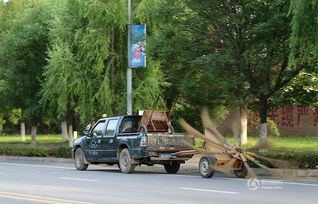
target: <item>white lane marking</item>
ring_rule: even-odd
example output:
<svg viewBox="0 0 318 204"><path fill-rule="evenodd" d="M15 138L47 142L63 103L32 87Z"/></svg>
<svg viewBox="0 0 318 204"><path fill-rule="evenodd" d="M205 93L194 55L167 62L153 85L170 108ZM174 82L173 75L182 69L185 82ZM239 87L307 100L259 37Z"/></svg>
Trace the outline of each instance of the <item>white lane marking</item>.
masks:
<svg viewBox="0 0 318 204"><path fill-rule="evenodd" d="M199 178L199 176L189 175L177 175L163 174L154 174L158 176L161 176L170 177L168 176L172 177L194 177Z"/></svg>
<svg viewBox="0 0 318 204"><path fill-rule="evenodd" d="M285 181L281 182L284 184L295 185L307 186L311 186L318 187L318 184L303 183L289 182L283 182Z"/></svg>
<svg viewBox="0 0 318 204"><path fill-rule="evenodd" d="M95 182L98 180L88 179L75 178L67 177L59 177L59 179L71 180L82 181L86 181Z"/></svg>
<svg viewBox="0 0 318 204"><path fill-rule="evenodd" d="M223 180L233 180L244 181L248 181L246 179L238 178L226 178L216 177L212 179Z"/></svg>
<svg viewBox="0 0 318 204"><path fill-rule="evenodd" d="M304 183L296 182L292 182L282 181L283 184L292 185L308 186L311 186L318 187L318 184ZM223 180L234 180L243 181L247 182L249 180L244 179L234 178L216 178L214 179ZM274 179L269 179L272 180ZM264 180L266 180L265 178Z"/></svg>
<svg viewBox="0 0 318 204"><path fill-rule="evenodd" d="M240 194L239 192L225 191L216 190L206 189L189 188L185 187L181 187L178 189L185 190L197 191L206 192L220 193L227 194Z"/></svg>
<svg viewBox="0 0 318 204"><path fill-rule="evenodd" d="M1 162L0 161L0 166L1 164L3 165L7 165L20 166L33 167L48 168L63 169L72 169L72 170L75 168L65 167L54 166L40 165L24 164L11 163Z"/></svg>

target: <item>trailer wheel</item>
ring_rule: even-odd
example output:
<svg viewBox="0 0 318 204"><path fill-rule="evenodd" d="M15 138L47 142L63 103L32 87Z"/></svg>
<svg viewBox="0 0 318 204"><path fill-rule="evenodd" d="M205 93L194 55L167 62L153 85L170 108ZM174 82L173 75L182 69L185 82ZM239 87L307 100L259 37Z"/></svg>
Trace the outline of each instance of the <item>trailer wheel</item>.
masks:
<svg viewBox="0 0 318 204"><path fill-rule="evenodd" d="M212 167L215 163L215 159L209 156L204 156L200 159L199 164L199 169L200 175L204 178L210 178L214 175L214 171Z"/></svg>
<svg viewBox="0 0 318 204"><path fill-rule="evenodd" d="M175 174L179 171L180 165L180 163L173 162L170 164L164 164L164 167L167 173L170 174Z"/></svg>
<svg viewBox="0 0 318 204"><path fill-rule="evenodd" d="M124 149L120 152L119 165L121 172L127 174L133 173L133 172L135 169L136 165L132 164L131 163L132 158L131 157L129 150L126 148Z"/></svg>
<svg viewBox="0 0 318 204"><path fill-rule="evenodd" d="M244 164L241 170L235 170L233 171L236 176L236 177L241 178L245 178L247 175L247 170L245 166Z"/></svg>

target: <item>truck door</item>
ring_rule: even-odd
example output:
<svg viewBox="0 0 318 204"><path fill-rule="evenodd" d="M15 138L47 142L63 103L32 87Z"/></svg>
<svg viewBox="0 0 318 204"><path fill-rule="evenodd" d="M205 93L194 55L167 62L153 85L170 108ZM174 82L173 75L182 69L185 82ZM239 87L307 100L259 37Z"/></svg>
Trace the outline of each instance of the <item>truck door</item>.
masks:
<svg viewBox="0 0 318 204"><path fill-rule="evenodd" d="M116 142L116 132L118 124L118 118L110 118L107 123L105 135L103 136L102 141L103 155L104 155L106 160L116 160L117 155Z"/></svg>
<svg viewBox="0 0 318 204"><path fill-rule="evenodd" d="M100 151L102 139L102 137L105 132L105 120L101 120L97 122L97 123L93 128L90 135L87 139L86 141L87 143L87 148L85 151L85 155L87 160L94 161L100 160L100 157L102 157L102 152Z"/></svg>

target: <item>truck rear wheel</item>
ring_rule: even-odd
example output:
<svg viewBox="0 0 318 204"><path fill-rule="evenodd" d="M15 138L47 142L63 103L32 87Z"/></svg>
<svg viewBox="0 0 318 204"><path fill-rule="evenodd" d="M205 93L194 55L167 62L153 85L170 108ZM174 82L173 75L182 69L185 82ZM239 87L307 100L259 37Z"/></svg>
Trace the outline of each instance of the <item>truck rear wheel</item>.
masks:
<svg viewBox="0 0 318 204"><path fill-rule="evenodd" d="M212 167L215 163L215 159L209 156L204 156L200 159L199 164L199 171L201 176L205 178L210 178L214 175L214 171Z"/></svg>
<svg viewBox="0 0 318 204"><path fill-rule="evenodd" d="M170 164L164 164L164 167L167 173L170 174L175 174L179 171L180 165L180 163L173 162Z"/></svg>
<svg viewBox="0 0 318 204"><path fill-rule="evenodd" d="M82 170L82 171L87 169L88 168L88 164L85 164L84 162L85 158L84 160L84 155L82 150L81 148L77 148L75 152L74 159L75 166L77 170Z"/></svg>
<svg viewBox="0 0 318 204"><path fill-rule="evenodd" d="M133 173L134 170L136 166L137 165L131 164L131 162L132 159L129 151L126 147L126 149L124 149L120 152L119 165L121 172L126 174Z"/></svg>

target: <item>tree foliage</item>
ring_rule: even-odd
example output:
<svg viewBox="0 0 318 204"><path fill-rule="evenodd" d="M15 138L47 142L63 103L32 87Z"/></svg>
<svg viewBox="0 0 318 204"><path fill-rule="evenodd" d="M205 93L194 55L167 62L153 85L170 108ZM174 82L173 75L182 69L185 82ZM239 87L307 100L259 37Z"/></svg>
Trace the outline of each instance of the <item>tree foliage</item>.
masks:
<svg viewBox="0 0 318 204"><path fill-rule="evenodd" d="M264 0L260 1L250 0L133 0L132 23L147 23L147 68L133 70L133 110L160 108L168 108L176 121L181 116L200 126L198 113L202 106L208 106L215 111L220 118L228 113L220 103L225 101L227 106L247 106L259 101L255 108L261 113L261 123L266 123L268 106L287 103L316 104L317 88L317 69L318 37L316 31L318 27L317 0ZM0 91L0 112L8 118L13 109L21 110L21 116L33 122L45 121L50 125L64 119L73 124L75 119L83 124L92 117L98 117L103 113L110 115L126 114L127 30L127 0L12 0L7 3L0 3Z"/></svg>
<svg viewBox="0 0 318 204"><path fill-rule="evenodd" d="M260 113L262 123L267 123L267 111L269 107L268 101L278 91L285 87L304 69L309 70L311 69L300 61L299 55L294 57L294 64L289 63L290 49L290 38L292 31L290 25L292 18L289 14L290 5L288 1L277 0L259 1L250 0L238 1L218 0L214 1L204 0L199 1L195 0L169 1L162 0L152 11L153 18L160 16L160 21L157 21L161 30L153 39L154 50L159 50L153 54L161 59L163 67L168 67L166 73L168 82L173 82L177 89L171 92L171 96L183 95L192 105L205 104L218 99L225 99L233 104L252 104L257 100L256 108Z"/></svg>
<svg viewBox="0 0 318 204"><path fill-rule="evenodd" d="M295 63L295 58L300 58L300 62L314 65L316 71L318 52L318 35L317 31L318 23L318 1L314 0L301 0L303 1L296 0L292 0L290 10L291 15L293 18L291 23L292 27L291 46L291 63Z"/></svg>
<svg viewBox="0 0 318 204"><path fill-rule="evenodd" d="M0 50L1 72L3 83L6 86L5 93L7 104L13 108L20 108L23 110L24 116L30 119L30 122L39 122L39 114L41 111L41 107L39 103L39 95L42 70L46 63L46 55L48 31L47 24L50 17L46 3L30 4L30 1L21 2L17 1L12 1L4 8L6 13L5 28L1 33L1 46Z"/></svg>
<svg viewBox="0 0 318 204"><path fill-rule="evenodd" d="M70 110L74 110L76 114L80 116L82 122L86 122L89 118L106 113L109 115L120 114L124 114L126 99L125 95L126 85L127 51L127 29L127 5L125 0L114 0L104 1L92 0L88 1L72 0L59 2L61 5L54 10L55 18L51 25L50 32L50 48L48 54L48 64L45 69L45 79L43 85L43 101L47 102L51 105L56 106L59 117L65 117ZM161 96L161 90L160 86L164 85L159 67L156 62L149 62L147 69L134 72L134 109L149 109L158 96ZM163 105L162 99L158 105Z"/></svg>

